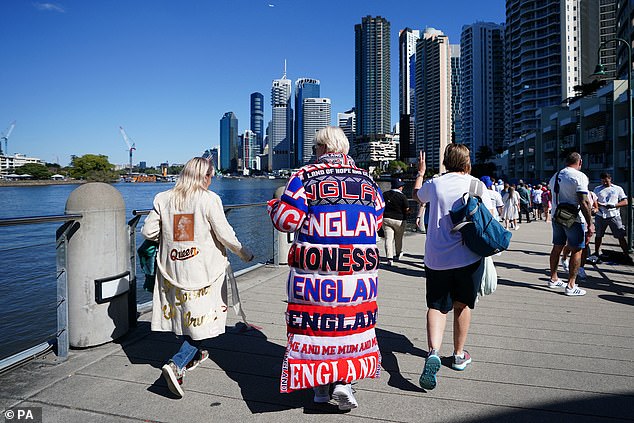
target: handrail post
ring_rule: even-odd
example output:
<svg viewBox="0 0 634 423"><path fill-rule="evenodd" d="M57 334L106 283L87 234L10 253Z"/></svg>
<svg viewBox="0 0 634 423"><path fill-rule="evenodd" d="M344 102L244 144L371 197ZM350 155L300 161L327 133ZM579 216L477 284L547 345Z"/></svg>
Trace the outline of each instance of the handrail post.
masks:
<svg viewBox="0 0 634 423"><path fill-rule="evenodd" d="M77 230L79 223L75 221L68 221L57 230L56 243L57 293L57 300L56 304L57 312L57 324L56 345L58 358L64 360L68 357L69 345L68 316L68 285L67 281L68 245L68 240L70 235Z"/></svg>
<svg viewBox="0 0 634 423"><path fill-rule="evenodd" d="M136 268L137 258L136 235L136 227L142 215L137 215L128 222L130 252L130 285L128 297L128 310L129 316L128 320L131 327L137 327L137 287Z"/></svg>

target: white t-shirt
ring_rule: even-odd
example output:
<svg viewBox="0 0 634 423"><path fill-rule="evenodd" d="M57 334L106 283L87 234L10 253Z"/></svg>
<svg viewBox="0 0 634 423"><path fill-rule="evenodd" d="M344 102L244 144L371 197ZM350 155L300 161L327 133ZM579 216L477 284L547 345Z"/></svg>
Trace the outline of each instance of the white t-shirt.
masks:
<svg viewBox="0 0 634 423"><path fill-rule="evenodd" d="M559 193L555 192L555 182L556 173L550 180L549 185L552 189L553 206L551 214L554 215L557 205L561 203L566 203L575 205L579 205L578 193L583 193L588 194L588 187L589 181L586 175L580 171L569 166L562 169L559 173ZM585 223L585 219L580 211L576 221L580 223Z"/></svg>
<svg viewBox="0 0 634 423"><path fill-rule="evenodd" d="M534 189L531 194L533 203L536 204L541 204L542 202L542 193L541 189Z"/></svg>
<svg viewBox="0 0 634 423"><path fill-rule="evenodd" d="M458 268L472 264L482 258L463 244L461 232L451 232L453 226L449 212L462 198L465 193L469 192L470 184L472 180L478 181L476 192L481 197L484 204L490 211L493 207L489 195L484 195L486 188L483 183L470 175L451 172L425 182L417 193L418 199L423 203L429 202L429 223L426 236L425 255L425 266L435 270L444 270Z"/></svg>
<svg viewBox="0 0 634 423"><path fill-rule="evenodd" d="M502 197L500 193L496 191L491 189L487 189L486 192L490 198L491 204L492 202L493 214L494 218L499 221L501 220L499 214L498 207L503 207L504 203Z"/></svg>
<svg viewBox="0 0 634 423"><path fill-rule="evenodd" d="M612 184L611 186L607 187L600 185L594 188L594 192L597 196L597 201L600 205L598 215L604 218L610 218L619 215L619 211L617 207L611 208L607 208L603 205L610 205L615 206L618 202L627 198L627 197L623 189L619 186Z"/></svg>

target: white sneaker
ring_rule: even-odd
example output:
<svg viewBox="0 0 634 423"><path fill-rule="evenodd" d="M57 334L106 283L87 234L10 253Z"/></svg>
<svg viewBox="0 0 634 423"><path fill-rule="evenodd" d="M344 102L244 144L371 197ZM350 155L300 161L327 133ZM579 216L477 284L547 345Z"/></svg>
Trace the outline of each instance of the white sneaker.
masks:
<svg viewBox="0 0 634 423"><path fill-rule="evenodd" d="M565 295L570 296L582 296L586 294L586 291L580 288L575 284L572 289L567 286L565 289Z"/></svg>
<svg viewBox="0 0 634 423"><path fill-rule="evenodd" d="M560 279L556 279L555 281L551 280L548 281L548 288L560 288L566 286L566 283L564 282Z"/></svg>
<svg viewBox="0 0 634 423"><path fill-rule="evenodd" d="M330 386L328 385L321 385L313 388L314 392L314 403L328 403L330 400L330 394L329 390Z"/></svg>
<svg viewBox="0 0 634 423"><path fill-rule="evenodd" d="M332 398L337 402L339 410L350 410L358 407L358 404L353 394L352 388L351 384L340 384L342 383L336 385L333 391Z"/></svg>
<svg viewBox="0 0 634 423"><path fill-rule="evenodd" d="M587 277L585 270L583 267L580 267L578 270L577 277L580 279L586 279Z"/></svg>
<svg viewBox="0 0 634 423"><path fill-rule="evenodd" d="M564 261L563 257L560 262L563 270L565 272L569 272L569 259L565 259Z"/></svg>
<svg viewBox="0 0 634 423"><path fill-rule="evenodd" d="M397 260L399 260L399 261L403 259L403 255L404 256L402 252L397 255Z"/></svg>
<svg viewBox="0 0 634 423"><path fill-rule="evenodd" d="M594 255L590 255L587 259L587 262L594 264L598 263L598 259L599 260L597 255L593 254Z"/></svg>
<svg viewBox="0 0 634 423"><path fill-rule="evenodd" d="M517 230L518 230L520 226L518 225L517 225L512 229Z"/></svg>
<svg viewBox="0 0 634 423"><path fill-rule="evenodd" d="M392 265L393 267L393 259L392 261L391 259L387 261L387 265L391 267Z"/></svg>

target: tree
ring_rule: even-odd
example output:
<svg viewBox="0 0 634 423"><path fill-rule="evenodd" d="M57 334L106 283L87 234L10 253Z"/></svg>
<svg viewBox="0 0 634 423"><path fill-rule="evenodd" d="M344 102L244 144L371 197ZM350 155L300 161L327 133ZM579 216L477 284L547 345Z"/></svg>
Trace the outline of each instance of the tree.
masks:
<svg viewBox="0 0 634 423"><path fill-rule="evenodd" d="M409 166L405 163L401 161L393 160L395 161L390 161L387 168L388 172L392 174L405 172L408 170Z"/></svg>
<svg viewBox="0 0 634 423"><path fill-rule="evenodd" d="M25 174L31 175L35 179L39 180L44 179L49 179L52 174L45 165L37 163L28 163L21 166L15 168L15 173L19 175L27 175Z"/></svg>
<svg viewBox="0 0 634 423"><path fill-rule="evenodd" d="M90 181L110 182L118 180L118 175L114 170L114 166L108 160L108 156L102 155L87 154L81 157L71 156L71 169L70 173L73 178L89 180Z"/></svg>

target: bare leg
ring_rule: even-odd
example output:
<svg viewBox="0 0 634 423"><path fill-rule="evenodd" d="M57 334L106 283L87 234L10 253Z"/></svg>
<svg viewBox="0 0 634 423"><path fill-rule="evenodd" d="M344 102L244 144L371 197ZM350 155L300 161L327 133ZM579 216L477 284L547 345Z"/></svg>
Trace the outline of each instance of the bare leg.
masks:
<svg viewBox="0 0 634 423"><path fill-rule="evenodd" d="M563 245L553 245L550 255L550 276L551 280L557 280L558 277L557 272L557 268L559 263L559 259L562 251L564 247Z"/></svg>
<svg viewBox="0 0 634 423"><path fill-rule="evenodd" d="M427 331L428 345L430 350L433 349L439 351L442 344L442 340L446 324L447 314L435 309L428 309L427 316Z"/></svg>
<svg viewBox="0 0 634 423"><path fill-rule="evenodd" d="M458 355L462 355L468 332L470 326L471 314L471 309L464 304L459 302L454 302L454 332L453 336L454 346L454 353Z"/></svg>
<svg viewBox="0 0 634 423"><path fill-rule="evenodd" d="M569 264L569 276L568 287L572 289L574 287L579 267L580 267L582 251L581 249L575 249L571 248L571 254Z"/></svg>

